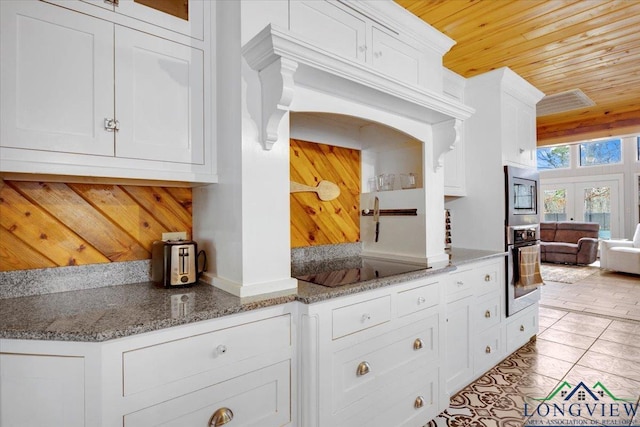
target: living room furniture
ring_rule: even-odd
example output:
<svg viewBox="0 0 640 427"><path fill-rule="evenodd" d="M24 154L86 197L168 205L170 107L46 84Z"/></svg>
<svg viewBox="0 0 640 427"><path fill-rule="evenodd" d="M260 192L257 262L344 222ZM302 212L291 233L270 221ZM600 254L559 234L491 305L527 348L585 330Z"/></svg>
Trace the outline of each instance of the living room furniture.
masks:
<svg viewBox="0 0 640 427"><path fill-rule="evenodd" d="M640 274L640 222L637 226L632 240L605 240L601 242L600 267L606 269L635 274Z"/></svg>
<svg viewBox="0 0 640 427"><path fill-rule="evenodd" d="M540 238L541 262L573 264L590 264L597 260L599 223L566 221L568 222L542 222L540 225Z"/></svg>

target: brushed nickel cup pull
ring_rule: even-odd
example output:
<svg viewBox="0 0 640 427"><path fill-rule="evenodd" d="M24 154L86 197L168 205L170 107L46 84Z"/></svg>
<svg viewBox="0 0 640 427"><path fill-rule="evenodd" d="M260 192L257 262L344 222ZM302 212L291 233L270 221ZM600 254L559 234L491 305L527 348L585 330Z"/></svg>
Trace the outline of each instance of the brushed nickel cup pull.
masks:
<svg viewBox="0 0 640 427"><path fill-rule="evenodd" d="M489 352L490 354L492 350L490 346L487 346L485 350L485 353L489 354Z"/></svg>
<svg viewBox="0 0 640 427"><path fill-rule="evenodd" d="M519 331L520 330L522 332L526 331L525 330L525 329L524 325L520 325Z"/></svg>
<svg viewBox="0 0 640 427"><path fill-rule="evenodd" d="M233 412L228 408L223 407L215 411L210 418L208 426L211 427L217 427L222 426L230 422L233 418Z"/></svg>
<svg viewBox="0 0 640 427"><path fill-rule="evenodd" d="M485 282L487 282L491 281L491 277L490 274L486 274L484 278Z"/></svg>
<svg viewBox="0 0 640 427"><path fill-rule="evenodd" d="M464 282L460 280L456 281L456 284L459 286L463 286L464 284Z"/></svg>
<svg viewBox="0 0 640 427"><path fill-rule="evenodd" d="M418 409L424 406L424 399L422 396L418 396L415 400L414 404L414 408L417 409Z"/></svg>
<svg viewBox="0 0 640 427"><path fill-rule="evenodd" d="M418 338L414 340L413 349L415 350L419 350L423 348L424 344L422 340L423 339Z"/></svg>
<svg viewBox="0 0 640 427"><path fill-rule="evenodd" d="M490 310L486 310L485 313L485 318L490 318L491 316L491 312Z"/></svg>
<svg viewBox="0 0 640 427"><path fill-rule="evenodd" d="M357 376L362 376L368 374L370 371L370 365L365 361L364 361L360 363L357 368Z"/></svg>

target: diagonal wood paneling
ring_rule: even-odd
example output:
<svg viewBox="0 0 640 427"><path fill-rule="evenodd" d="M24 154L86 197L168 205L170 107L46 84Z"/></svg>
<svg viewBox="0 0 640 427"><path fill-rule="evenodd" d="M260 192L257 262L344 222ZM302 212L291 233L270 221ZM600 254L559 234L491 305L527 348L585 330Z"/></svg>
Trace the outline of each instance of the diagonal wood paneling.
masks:
<svg viewBox="0 0 640 427"><path fill-rule="evenodd" d="M178 189L91 184L39 183L35 182L3 181L0 193L0 271L7 271L60 266L149 259L152 241L160 239L163 232L172 231L186 231L191 235L191 189L185 188Z"/></svg>
<svg viewBox="0 0 640 427"><path fill-rule="evenodd" d="M314 193L293 193L290 197L291 223L291 246L296 247L355 242L359 242L359 207L360 185L360 152L356 150L292 139L290 139L290 180L315 187L321 180L328 180L340 186L341 194L336 200L322 202Z"/></svg>

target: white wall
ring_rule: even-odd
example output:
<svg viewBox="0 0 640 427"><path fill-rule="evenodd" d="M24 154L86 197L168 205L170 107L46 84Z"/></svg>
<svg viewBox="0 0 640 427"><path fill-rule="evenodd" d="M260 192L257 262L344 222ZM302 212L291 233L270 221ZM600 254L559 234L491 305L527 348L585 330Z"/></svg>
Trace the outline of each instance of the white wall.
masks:
<svg viewBox="0 0 640 427"><path fill-rule="evenodd" d="M636 147L637 135L622 137L622 163L618 164L582 167L579 166L579 143L571 144L571 152L570 168L540 171L541 186L556 182L570 182L585 181L592 177L596 180L616 180L622 175L622 186L620 191L622 215L621 222L621 235L613 237L631 238L640 219L640 214L638 204L638 181L640 173L640 164ZM603 139L603 140L614 139L616 137Z"/></svg>

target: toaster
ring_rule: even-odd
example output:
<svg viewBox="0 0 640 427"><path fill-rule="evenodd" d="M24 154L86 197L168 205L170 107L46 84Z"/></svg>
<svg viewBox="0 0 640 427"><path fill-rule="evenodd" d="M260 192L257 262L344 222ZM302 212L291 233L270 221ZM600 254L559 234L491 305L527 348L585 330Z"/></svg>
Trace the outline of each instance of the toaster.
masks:
<svg viewBox="0 0 640 427"><path fill-rule="evenodd" d="M206 256L202 250L198 253L196 241L178 240L169 240L167 241L155 241L152 245L152 258L151 279L154 283L163 285L165 287L183 287L195 284L202 272L198 270L198 260L201 255L205 257L204 265L206 262Z"/></svg>

